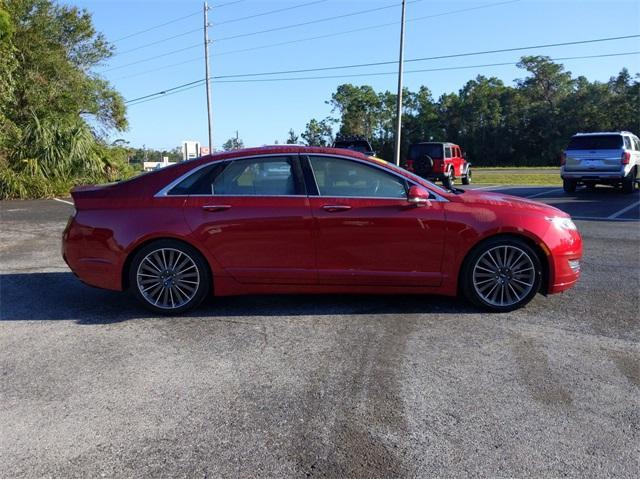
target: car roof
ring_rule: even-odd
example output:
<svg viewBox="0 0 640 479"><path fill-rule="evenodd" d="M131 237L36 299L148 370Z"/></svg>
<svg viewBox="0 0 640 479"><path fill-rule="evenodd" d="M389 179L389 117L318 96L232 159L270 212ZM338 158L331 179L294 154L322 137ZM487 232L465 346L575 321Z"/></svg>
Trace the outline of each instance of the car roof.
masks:
<svg viewBox="0 0 640 479"><path fill-rule="evenodd" d="M349 149L326 147L314 147L298 145L275 145L271 146L266 146L240 149L217 153L201 157L200 159L207 158L208 161L216 161L243 157L265 155L290 154L338 154L342 156L348 156L359 159L364 159L368 160L370 157L362 153Z"/></svg>
<svg viewBox="0 0 640 479"><path fill-rule="evenodd" d="M597 132L577 133L572 136L590 136L609 135L630 135L635 136L634 134L628 131L610 131L606 132Z"/></svg>
<svg viewBox="0 0 640 479"><path fill-rule="evenodd" d="M459 146L459 145L449 142L417 142L412 144L413 145L418 145L435 144L447 146Z"/></svg>

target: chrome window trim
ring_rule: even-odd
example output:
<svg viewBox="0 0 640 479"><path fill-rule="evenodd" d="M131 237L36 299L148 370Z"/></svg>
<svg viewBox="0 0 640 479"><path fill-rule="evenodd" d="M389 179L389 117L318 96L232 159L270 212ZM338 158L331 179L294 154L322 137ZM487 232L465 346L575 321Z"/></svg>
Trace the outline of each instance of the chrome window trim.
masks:
<svg viewBox="0 0 640 479"><path fill-rule="evenodd" d="M193 174L207 167L238 160L261 158L288 157L296 155L309 157L312 156L322 156L343 159L349 161L353 161L377 168L396 177L408 182L409 184L425 188L424 186L383 166L375 164L370 161L335 154L323 153L314 153L298 152L300 153L282 154L272 154L243 156L208 162L202 165L185 173L164 187L155 194L153 198L164 197L176 198L185 197L241 197L256 198L260 197L279 198L315 198L358 199L400 200L403 198L391 197L328 196L303 194L297 195L225 195L221 194L213 195L168 195L169 191L178 184ZM449 200L432 190L427 188L431 195L436 196L430 201L443 202L449 202ZM313 168L310 169L316 183L317 192L320 192Z"/></svg>

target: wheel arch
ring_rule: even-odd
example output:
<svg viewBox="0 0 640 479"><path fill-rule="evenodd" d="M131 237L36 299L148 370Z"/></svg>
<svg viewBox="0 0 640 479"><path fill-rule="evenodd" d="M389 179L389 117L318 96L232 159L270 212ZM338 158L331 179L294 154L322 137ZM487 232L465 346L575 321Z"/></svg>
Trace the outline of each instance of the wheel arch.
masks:
<svg viewBox="0 0 640 479"><path fill-rule="evenodd" d="M466 265L471 255L486 243L491 240L512 238L524 241L536 254L542 267L540 292L545 295L548 293L548 289L550 282L550 264L548 256L544 249L548 249L544 243L528 235L514 232L500 232L483 237L467 250L458 270L457 287L458 291L461 291L461 284Z"/></svg>
<svg viewBox="0 0 640 479"><path fill-rule="evenodd" d="M170 240L182 243L196 250L201 256L206 264L211 282L211 287L213 287L213 273L210 260L206 254L198 246L187 240L181 237L177 237L168 235L161 235L144 239L137 244L127 253L121 269L121 282L123 291L129 289L129 274L132 262L137 252L148 245L161 240Z"/></svg>

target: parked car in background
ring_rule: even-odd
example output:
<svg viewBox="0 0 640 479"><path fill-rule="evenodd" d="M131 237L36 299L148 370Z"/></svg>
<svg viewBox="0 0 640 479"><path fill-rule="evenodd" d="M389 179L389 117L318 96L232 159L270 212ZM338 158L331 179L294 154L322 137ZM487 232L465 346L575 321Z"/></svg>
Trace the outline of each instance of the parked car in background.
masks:
<svg viewBox="0 0 640 479"><path fill-rule="evenodd" d="M350 150L359 152L368 156L375 156L375 152L372 147L369 141L364 138L360 137L341 137L337 138L333 145L334 148L348 149Z"/></svg>
<svg viewBox="0 0 640 479"><path fill-rule="evenodd" d="M450 189L454 184L457 179L461 180L463 185L471 184L472 174L470 163L466 161L463 150L458 145L447 142L421 142L410 145L407 159L404 164L405 168L421 177L431 181L441 181L446 188Z"/></svg>
<svg viewBox="0 0 640 479"><path fill-rule="evenodd" d="M583 242L568 214L551 206L511 196L477 191L448 191L390 163L352 151L298 146L281 146L232 151L187 161L116 184L80 187L71 191L76 210L63 233L63 258L74 273L87 284L113 290L131 290L142 304L156 313L177 314L196 306L207 296L275 293L441 294L455 297L459 292L480 307L499 312L514 310L528 303L537 293L550 294L570 289L579 278Z"/></svg>
<svg viewBox="0 0 640 479"><path fill-rule="evenodd" d="M561 173L564 191L572 194L580 184L593 189L598 184L621 186L624 193L631 193L635 189L640 173L640 139L632 133L625 131L618 132L578 133L572 136L566 149L561 155Z"/></svg>

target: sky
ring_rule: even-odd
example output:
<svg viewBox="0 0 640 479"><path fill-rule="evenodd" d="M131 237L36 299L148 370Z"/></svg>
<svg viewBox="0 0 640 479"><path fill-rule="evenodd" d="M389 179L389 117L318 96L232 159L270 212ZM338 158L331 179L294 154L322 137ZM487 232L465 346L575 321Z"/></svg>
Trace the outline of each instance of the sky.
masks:
<svg viewBox="0 0 640 479"><path fill-rule="evenodd" d="M211 76L222 76L307 69L387 61L394 64L315 72L220 79L212 81L213 143L216 149L237 132L246 147L285 142L291 127L298 135L311 118L322 119L332 114L327 102L339 84L371 85L377 91L396 91L401 9L399 0L210 0L209 23ZM406 5L405 60L446 55L640 34L640 1L547 0L492 0L460 1L408 0ZM204 78L202 1L183 1L66 0L91 12L97 30L116 46L116 54L94 71L109 81L128 101ZM425 61L406 61L404 86L414 91L425 84L437 99L443 93L457 92L469 80L479 75L494 76L509 84L526 73L514 66L522 55L543 55L559 58L640 51L640 38ZM111 134L111 140L123 138L136 147L170 149L189 139L207 144L206 86L197 84L190 89L128 106L129 130ZM560 61L574 76L583 75L592 81L606 81L626 66L632 74L640 72L640 54ZM282 80L310 76L340 77L307 80ZM385 75L353 76L373 73L391 73ZM479 66L497 63L510 63L502 66ZM378 10L360 14L348 15L370 9ZM410 73L427 69L447 70Z"/></svg>

